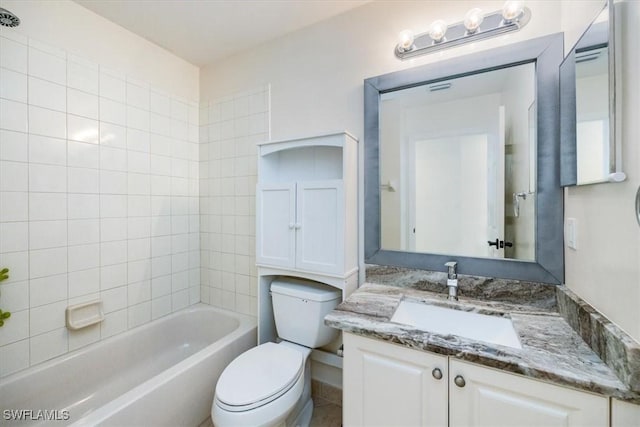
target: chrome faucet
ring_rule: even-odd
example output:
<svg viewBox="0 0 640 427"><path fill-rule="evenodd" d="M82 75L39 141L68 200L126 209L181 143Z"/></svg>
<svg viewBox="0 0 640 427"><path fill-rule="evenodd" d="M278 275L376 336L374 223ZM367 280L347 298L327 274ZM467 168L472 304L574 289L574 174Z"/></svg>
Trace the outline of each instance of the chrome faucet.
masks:
<svg viewBox="0 0 640 427"><path fill-rule="evenodd" d="M457 274L456 272L457 262L451 261L444 264L448 269L447 283L448 291L448 300L458 300L457 294L458 286Z"/></svg>

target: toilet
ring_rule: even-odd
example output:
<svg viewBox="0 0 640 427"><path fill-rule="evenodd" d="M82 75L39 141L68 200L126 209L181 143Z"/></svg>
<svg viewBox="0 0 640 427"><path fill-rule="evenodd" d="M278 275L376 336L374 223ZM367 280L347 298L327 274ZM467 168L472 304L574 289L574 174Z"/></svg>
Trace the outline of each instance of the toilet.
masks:
<svg viewBox="0 0 640 427"><path fill-rule="evenodd" d="M212 421L216 427L239 426L309 426L314 405L311 398L310 355L313 348L324 346L337 338L338 331L324 325L324 317L340 303L342 296L341 290L319 283L289 278L273 280L270 287L275 323L280 343L268 342L246 351L231 362L222 373L217 383L211 413Z"/></svg>

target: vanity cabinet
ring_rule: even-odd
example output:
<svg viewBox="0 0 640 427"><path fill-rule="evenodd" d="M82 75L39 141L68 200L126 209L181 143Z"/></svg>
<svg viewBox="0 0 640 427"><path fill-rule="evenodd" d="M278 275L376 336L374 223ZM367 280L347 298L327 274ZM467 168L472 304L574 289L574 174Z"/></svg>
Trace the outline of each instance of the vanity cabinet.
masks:
<svg viewBox="0 0 640 427"><path fill-rule="evenodd" d="M509 427L516 426L548 427L561 426L609 426L609 398L558 386L447 357L345 333L344 338L344 360L343 383L344 400L343 413L345 426L381 426L385 425L422 426L448 426L452 427L473 426Z"/></svg>
<svg viewBox="0 0 640 427"><path fill-rule="evenodd" d="M357 141L346 132L304 139L264 143L260 147L257 193L256 261L259 267L272 267L344 277L348 276L357 270Z"/></svg>

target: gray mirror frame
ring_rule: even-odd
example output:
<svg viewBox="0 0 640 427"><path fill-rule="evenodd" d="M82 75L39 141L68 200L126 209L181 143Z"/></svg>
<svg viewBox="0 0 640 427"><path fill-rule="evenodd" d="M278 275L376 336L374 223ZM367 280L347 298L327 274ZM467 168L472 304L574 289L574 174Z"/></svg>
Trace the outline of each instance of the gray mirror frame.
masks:
<svg viewBox="0 0 640 427"><path fill-rule="evenodd" d="M453 260L457 261L459 274L465 274L558 284L564 281L563 220L563 192L560 186L559 95L558 67L563 58L563 33L557 33L465 56L366 79L364 85L365 128L364 133L364 182L365 186L364 219L364 241L365 262L371 264L399 266L444 272L444 263ZM528 261L467 257L452 255L419 253L385 250L381 248L381 234L379 164L379 94L434 82L521 64L536 62L537 134L537 154L536 235L535 262Z"/></svg>
<svg viewBox="0 0 640 427"><path fill-rule="evenodd" d="M577 164L576 79L575 54L576 48L584 38L584 33L578 40L562 62L559 69L560 81L560 108L561 178L560 182L563 187L581 185L587 185L620 181L610 181L609 176L598 181L579 184L577 180ZM609 24L608 40L609 70L609 156L610 160L609 169L610 174L617 172L618 161L617 144L618 123L616 116L617 99L616 94L616 69L615 60L616 56L615 35L615 6L612 1L608 0L603 5L603 10L608 6ZM591 23L586 32L591 27Z"/></svg>

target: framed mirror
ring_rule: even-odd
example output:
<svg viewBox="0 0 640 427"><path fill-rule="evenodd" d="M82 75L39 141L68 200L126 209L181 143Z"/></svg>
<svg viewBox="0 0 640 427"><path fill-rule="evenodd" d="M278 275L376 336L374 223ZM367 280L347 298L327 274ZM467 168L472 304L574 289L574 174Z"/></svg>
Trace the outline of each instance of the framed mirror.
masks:
<svg viewBox="0 0 640 427"><path fill-rule="evenodd" d="M475 54L384 75L365 80L365 262L443 271L445 261L458 260L459 273L561 284L563 277L563 212L559 173L558 66L562 58L562 34L555 34Z"/></svg>
<svg viewBox="0 0 640 427"><path fill-rule="evenodd" d="M603 9L587 29L561 64L560 69L561 103L561 182L562 186L583 185L607 182L621 182L627 177L620 169L620 155L616 138L617 133L615 83L615 42L614 8L611 2L605 0Z"/></svg>

